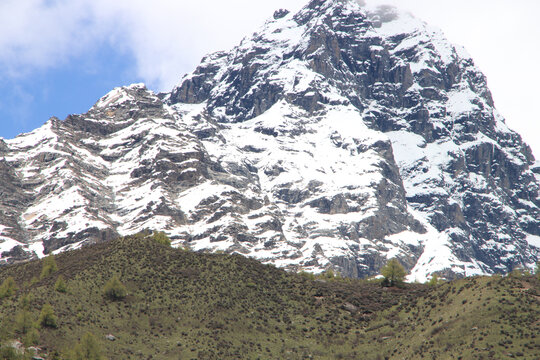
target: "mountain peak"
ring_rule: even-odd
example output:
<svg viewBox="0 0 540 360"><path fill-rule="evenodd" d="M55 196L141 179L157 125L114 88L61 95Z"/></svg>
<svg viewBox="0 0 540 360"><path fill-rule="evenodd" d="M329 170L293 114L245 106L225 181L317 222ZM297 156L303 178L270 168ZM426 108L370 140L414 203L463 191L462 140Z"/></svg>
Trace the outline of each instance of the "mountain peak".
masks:
<svg viewBox="0 0 540 360"><path fill-rule="evenodd" d="M115 88L98 100L98 102L93 106L96 108L104 108L109 107L118 106L126 102L134 101L138 94L144 92L148 92L146 85L142 83L132 84L133 85L119 87Z"/></svg>
<svg viewBox="0 0 540 360"><path fill-rule="evenodd" d="M243 121L260 115L278 101L284 99L311 112L320 108L318 104L353 104L362 110L361 93L367 84L392 80L404 93L413 83L412 74L425 69L431 72L446 72L446 67L456 67L461 59L461 52L446 40L442 33L410 15L385 6L372 8L363 7L355 0L340 0L326 1L314 0L294 15L283 17L267 23L257 32L243 40L240 45L229 52L221 52L204 59L201 65L174 88L169 99L170 103L200 103L208 100L209 110L223 121ZM374 56L383 59L378 69L365 68L365 61ZM452 86L454 79L446 78L447 87Z"/></svg>
<svg viewBox="0 0 540 360"><path fill-rule="evenodd" d="M215 121L226 123L245 122L245 130L254 122L261 131L281 137L282 130L290 125L275 125L276 118L267 115L274 112L277 103L282 109L288 107L311 118L324 118L337 107L352 109L369 129L382 132L390 139L391 151L379 152L388 164L397 163L405 191L396 193L405 197L413 218L420 219L422 226L405 225L414 230L408 234L397 227L385 238L406 244L423 249L410 276L422 279L425 272L441 271L442 275L484 273L515 266L491 260L520 247L524 263L532 264L538 251L527 242L528 236L540 232L537 222L531 223L519 215L493 214L489 207L532 205L522 213L538 212L538 187L527 165L528 154L519 144L520 138L507 128L502 117L496 112L485 78L462 47L451 45L442 32L409 14L388 6L374 6L356 1L326 1L314 0L296 14L290 14L269 22L231 51L219 53L209 57L173 90L169 101L178 108L198 102ZM526 182L532 185L521 200L509 200L508 178L520 181L512 175L514 166L520 168ZM471 255L481 248L488 249L494 233L501 230L507 235L498 235L500 248L479 259ZM479 204L493 191L500 194L498 199L490 198L488 207L480 209ZM290 170L299 165L277 160L275 167ZM479 219L490 224L481 229L465 217ZM517 225L502 229L497 223L503 219ZM487 160L485 151L494 144L499 144L487 152L499 160ZM332 136L344 145L343 133L338 132ZM528 230L521 233L518 217ZM355 144L362 137L349 133ZM347 240L357 236L345 231ZM321 246L322 253L330 252L329 247ZM287 132L294 134L306 131L298 129ZM489 165L480 165L480 159L488 161ZM421 228L427 229L427 237L421 234ZM455 252L461 246L470 250ZM309 180L301 181L309 189ZM402 181L391 177L397 185ZM278 186L274 191L286 192Z"/></svg>

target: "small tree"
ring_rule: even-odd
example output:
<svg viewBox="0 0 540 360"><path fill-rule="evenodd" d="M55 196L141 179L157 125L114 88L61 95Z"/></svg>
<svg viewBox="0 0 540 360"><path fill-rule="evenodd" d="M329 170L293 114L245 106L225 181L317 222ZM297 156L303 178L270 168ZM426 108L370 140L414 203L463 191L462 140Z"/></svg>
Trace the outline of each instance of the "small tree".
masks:
<svg viewBox="0 0 540 360"><path fill-rule="evenodd" d="M524 270L523 267L519 266L517 266L513 268L513 270L507 275L510 277L516 279L522 278L524 274Z"/></svg>
<svg viewBox="0 0 540 360"><path fill-rule="evenodd" d="M327 279L328 280L333 280L335 278L335 274L333 270L333 269L330 268L326 270L322 273L323 277Z"/></svg>
<svg viewBox="0 0 540 360"><path fill-rule="evenodd" d="M57 318L51 305L49 304L45 304L42 309L41 312L38 323L39 323L41 327L57 328Z"/></svg>
<svg viewBox="0 0 540 360"><path fill-rule="evenodd" d="M537 262L536 266L535 273L538 279L540 280L540 261L538 262Z"/></svg>
<svg viewBox="0 0 540 360"><path fill-rule="evenodd" d="M1 344L0 345L0 359L11 360L17 360L21 359L21 356L14 347L10 346L5 346Z"/></svg>
<svg viewBox="0 0 540 360"><path fill-rule="evenodd" d="M104 287L103 291L105 296L112 300L120 300L126 297L127 295L127 291L126 287L122 284L116 275L114 275L106 284Z"/></svg>
<svg viewBox="0 0 540 360"><path fill-rule="evenodd" d="M27 294L21 298L20 305L21 309L16 316L15 322L16 326L16 330L23 336L22 341L25 347L36 345L39 341L40 336L37 328L38 324L34 320L34 316L31 311L30 306L32 299L31 295Z"/></svg>
<svg viewBox="0 0 540 360"><path fill-rule="evenodd" d="M308 272L304 270L303 270L298 273L298 274L304 278L311 280L315 280L315 275L312 273Z"/></svg>
<svg viewBox="0 0 540 360"><path fill-rule="evenodd" d="M438 284L439 280L438 276L436 275L438 274L433 274L431 278L428 283L430 286L434 286Z"/></svg>
<svg viewBox="0 0 540 360"><path fill-rule="evenodd" d="M0 299L1 299L13 296L16 292L17 290L17 286L12 276L9 277L5 279L0 287Z"/></svg>
<svg viewBox="0 0 540 360"><path fill-rule="evenodd" d="M384 278L383 282L383 286L398 286L403 284L404 278L406 274L405 270L402 266L397 259L393 258L393 259L389 260L387 264L381 269L381 273Z"/></svg>
<svg viewBox="0 0 540 360"><path fill-rule="evenodd" d="M55 290L61 293L66 293L67 291L67 287L66 283L61 275L60 275L57 280L55 284Z"/></svg>
<svg viewBox="0 0 540 360"><path fill-rule="evenodd" d="M103 356L101 355L101 351L100 346L94 335L90 333L86 333L75 347L72 356L69 357L75 360L104 360Z"/></svg>
<svg viewBox="0 0 540 360"><path fill-rule="evenodd" d="M31 295L27 294L21 298L20 303L20 311L16 314L15 320L16 330L22 334L25 335L35 326L34 321L32 314L30 310L30 304L32 300Z"/></svg>
<svg viewBox="0 0 540 360"><path fill-rule="evenodd" d="M55 260L54 255L51 254L43 259L42 271L40 276L40 280L50 275L58 270L58 268Z"/></svg>
<svg viewBox="0 0 540 360"><path fill-rule="evenodd" d="M23 344L27 347L38 344L40 339L40 335L38 329L34 326L33 326L24 337L23 340Z"/></svg>
<svg viewBox="0 0 540 360"><path fill-rule="evenodd" d="M154 232L151 238L158 243L161 244L169 246L171 245L171 242L167 235L162 231L158 231L160 232Z"/></svg>

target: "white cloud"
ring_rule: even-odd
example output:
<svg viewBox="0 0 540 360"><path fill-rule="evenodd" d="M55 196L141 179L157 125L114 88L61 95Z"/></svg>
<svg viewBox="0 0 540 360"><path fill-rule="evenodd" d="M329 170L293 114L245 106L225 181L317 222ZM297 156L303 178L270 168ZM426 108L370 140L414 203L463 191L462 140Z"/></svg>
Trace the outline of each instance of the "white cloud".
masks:
<svg viewBox="0 0 540 360"><path fill-rule="evenodd" d="M196 1L186 0L0 0L0 76L22 76L34 70L41 70L65 64L106 42L122 51L129 51L136 60L137 77L143 78L153 89L168 90L178 81L182 74L192 71L202 57L210 52L227 49L238 43L242 37L257 29L277 8L299 9L308 0L279 0L269 1L235 0L224 1L216 0ZM536 139L540 133L540 121L534 107L540 76L537 61L540 56L540 29L535 18L540 8L540 2L529 0L515 0L511 2L504 0L365 0L378 3L391 3L410 10L419 17L443 29L452 42L464 45L486 74L498 108L507 117L509 125L523 134L526 140L533 145L535 153L540 155L540 142Z"/></svg>
<svg viewBox="0 0 540 360"><path fill-rule="evenodd" d="M89 25L83 29L78 25L89 21L87 8L84 3L78 1L66 2L60 6L48 6L44 1L36 0L3 0L0 4L0 63L5 67L4 71L9 75L21 75L31 68L38 67L38 68L47 67L64 62L67 57L79 52L95 38L95 33Z"/></svg>
<svg viewBox="0 0 540 360"><path fill-rule="evenodd" d="M31 70L60 65L106 41L123 51L129 51L136 57L138 74L152 87L162 90L170 89L179 79L183 73L191 71L205 54L218 50L224 50L233 46L245 35L253 31L272 15L276 8L288 6L298 10L305 1L282 0L261 3L250 0L211 1L135 0L47 0L3 0L0 4L0 64L4 65L4 72L11 76L24 74Z"/></svg>
<svg viewBox="0 0 540 360"><path fill-rule="evenodd" d="M114 28L118 40L125 42L137 59L139 75L150 83L163 90L171 88L183 73L191 71L205 54L218 50L225 50L234 46L247 34L253 31L272 15L275 8L284 5L296 4L295 8L300 8L304 1L290 1L256 2L251 0L209 1L196 2L188 1L155 0L150 2L143 0L130 1L124 0L112 3L107 0L93 1L97 18L104 20L107 28Z"/></svg>

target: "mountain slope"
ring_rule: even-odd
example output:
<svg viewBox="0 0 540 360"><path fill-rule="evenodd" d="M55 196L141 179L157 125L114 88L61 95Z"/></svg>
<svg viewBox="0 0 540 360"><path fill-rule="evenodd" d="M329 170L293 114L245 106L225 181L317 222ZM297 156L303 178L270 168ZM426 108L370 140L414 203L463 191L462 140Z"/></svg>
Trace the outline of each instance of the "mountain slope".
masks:
<svg viewBox="0 0 540 360"><path fill-rule="evenodd" d="M528 147L515 132L509 130L494 106L485 78L464 50L449 43L441 32L410 16L389 7L373 8L351 0L314 0L296 14L278 10L263 27L232 50L207 56L193 73L186 75L170 93L156 95L139 84L117 89L106 95L86 114L50 120L43 128L0 144L2 176L7 179L0 209L2 259L8 261L74 247L150 228L166 231L176 243L193 248L237 252L292 270L305 269L316 272L331 267L348 276L359 277L376 273L389 257L398 257L410 272L410 279L424 281L431 272L450 277L507 272L517 267L532 267L539 257L540 235L539 182L530 168L535 161Z"/></svg>
<svg viewBox="0 0 540 360"><path fill-rule="evenodd" d="M467 278L435 286L408 284L403 288L383 288L378 284L360 280L324 278L313 280L237 255L195 253L165 246L139 235L94 245L55 256L58 270L38 280L31 277L41 272L43 261L32 261L0 268L0 282L12 275L19 289L14 296L2 299L0 304L1 340L21 339L19 316L23 309L21 297L30 294L31 298L26 309L28 318L36 320L44 303L50 303L57 317L57 328L41 328L37 345L41 348L40 355L69 350L87 332L92 332L107 358L154 359L245 359L257 357L273 359L293 359L311 357L320 359L357 358L375 359L379 357L417 359L423 356L440 359L467 358L507 358L512 354L524 359L537 359L540 351L536 338L539 328L540 303L538 298L540 284L536 278L523 276ZM127 286L128 294L123 300L113 301L104 296L102 290L105 284L115 274ZM65 279L67 293L55 291L55 283L60 275ZM114 341L106 339L107 334L114 336Z"/></svg>
<svg viewBox="0 0 540 360"><path fill-rule="evenodd" d="M463 275L511 269L519 263L532 265L539 251L530 246L539 232L538 184L529 168L534 158L518 135L508 129L494 107L485 79L465 51L450 44L440 32L411 17L386 7L376 9L364 8L352 1L313 1L296 15L281 12L260 31L245 40L233 51L210 56L172 92L169 101L180 108L186 103L202 103L215 120L240 128L239 135L222 142L233 144L219 153L250 158L248 154L234 154L235 148L245 149L264 142L259 135L250 140L245 128L267 135L275 135L278 143L289 137L297 144L304 127L302 116L310 120L335 113L336 106L347 113L336 116L348 124L348 129L332 119L333 129L327 133L324 124L317 123L319 139L315 144L324 150L312 157L328 182L332 182L332 167L339 155L329 156L329 171L324 168L325 141L333 141L331 147L350 151L348 168L369 167L356 161L366 147L385 159L385 168L377 171L396 185L383 184L397 199L392 204L403 212L411 212L428 222L429 235L424 236L421 227L389 212L385 202L379 203L378 209L383 211L382 221L375 221L376 233L334 216L330 226L319 220L317 227L334 231L332 239L351 240L366 246L356 238L383 239L392 244L380 246L377 251L400 255L418 265L412 271L419 276L425 272L446 270ZM275 180L268 191L277 197L282 191L309 189L310 181L319 179L303 168L306 160L290 159L290 153L274 155L276 144L258 156L267 168L284 168L287 174L301 172L289 182ZM361 183L361 172L353 170L355 177L339 168L335 171L339 179L351 177L350 183L339 187L342 195L345 188ZM314 202L309 199L299 204L307 223L315 218L305 209ZM320 245L324 240L312 231L309 238ZM337 201L325 190L326 204ZM363 121L346 117L355 111ZM385 135L390 139L392 147L384 145ZM373 257L369 256L358 263L373 262ZM285 109L301 109L293 116ZM389 229L384 226L390 222L400 224ZM292 201L285 198L285 206L290 206ZM354 219L361 219L362 215L354 214ZM347 229L336 234L339 227ZM215 143L221 140L203 139ZM406 201L399 200L406 193Z"/></svg>

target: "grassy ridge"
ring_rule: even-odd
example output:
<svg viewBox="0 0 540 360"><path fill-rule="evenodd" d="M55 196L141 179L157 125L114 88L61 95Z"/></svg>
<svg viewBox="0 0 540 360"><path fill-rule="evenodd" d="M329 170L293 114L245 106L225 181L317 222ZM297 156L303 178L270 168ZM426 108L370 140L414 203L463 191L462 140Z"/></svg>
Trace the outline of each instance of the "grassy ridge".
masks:
<svg viewBox="0 0 540 360"><path fill-rule="evenodd" d="M18 337L16 315L21 312L21 297L31 292L30 312L36 320L44 304L50 303L58 318L58 328L40 328L39 339L42 354L65 353L88 331L95 335L105 355L110 359L301 359L308 358L325 359L348 358L378 359L391 358L409 359L432 358L441 359L506 358L513 356L525 359L539 359L540 342L536 334L540 332L540 285L534 277L465 279L433 287L411 284L401 289L385 287L359 280L315 280L278 269L238 255L204 254L178 250L141 237L134 236L55 256L58 270L38 280L33 278L42 272L42 260L0 268L0 282L12 275L18 288L16 295L0 300L0 335L6 340ZM115 274L127 288L128 294L122 301L112 301L103 295L104 286ZM55 283L60 275L66 281L67 293L55 291ZM114 334L115 341L104 340L106 334Z"/></svg>

